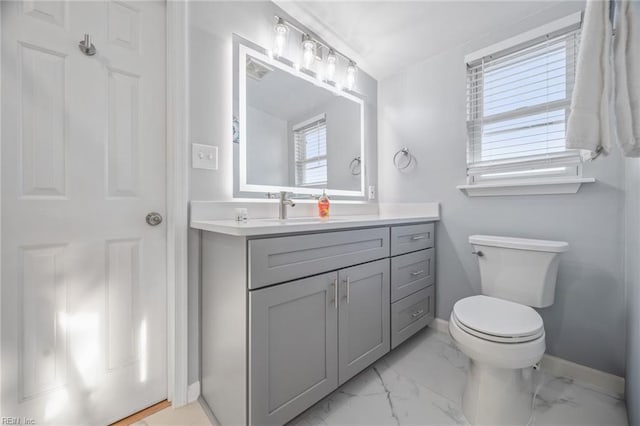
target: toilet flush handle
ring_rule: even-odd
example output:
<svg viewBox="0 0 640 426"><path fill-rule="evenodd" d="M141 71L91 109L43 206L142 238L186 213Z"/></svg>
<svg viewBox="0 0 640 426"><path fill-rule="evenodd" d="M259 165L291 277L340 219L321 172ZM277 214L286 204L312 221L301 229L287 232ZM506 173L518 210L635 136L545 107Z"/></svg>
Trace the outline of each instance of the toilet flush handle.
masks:
<svg viewBox="0 0 640 426"><path fill-rule="evenodd" d="M479 250L477 251L473 251L472 254L477 255L479 257L480 257L484 256L483 252Z"/></svg>

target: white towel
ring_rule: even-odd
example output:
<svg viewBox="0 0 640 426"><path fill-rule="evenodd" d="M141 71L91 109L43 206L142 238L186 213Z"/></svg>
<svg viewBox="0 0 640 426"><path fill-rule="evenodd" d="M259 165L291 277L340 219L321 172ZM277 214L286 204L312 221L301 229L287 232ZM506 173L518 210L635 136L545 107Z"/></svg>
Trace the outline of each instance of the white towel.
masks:
<svg viewBox="0 0 640 426"><path fill-rule="evenodd" d="M615 94L615 106L616 126L618 141L625 155L629 157L640 157L640 2L626 0L622 0L618 6L614 52Z"/></svg>
<svg viewBox="0 0 640 426"><path fill-rule="evenodd" d="M587 160L592 158L596 152L609 153L611 148L612 130L611 120L612 98L612 66L611 62L612 40L612 26L609 17L609 2L600 0L588 0L585 11L583 27L577 63L576 77L567 128L566 147L570 149L577 149L582 150L583 159Z"/></svg>

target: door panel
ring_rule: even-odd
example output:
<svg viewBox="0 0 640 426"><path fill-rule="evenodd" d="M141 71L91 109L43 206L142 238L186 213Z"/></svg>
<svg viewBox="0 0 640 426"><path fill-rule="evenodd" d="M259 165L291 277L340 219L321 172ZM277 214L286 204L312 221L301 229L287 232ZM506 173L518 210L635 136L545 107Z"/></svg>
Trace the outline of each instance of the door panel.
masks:
<svg viewBox="0 0 640 426"><path fill-rule="evenodd" d="M282 425L313 404L337 387L337 309L334 291L337 281L337 272L317 276L250 292L250 417L250 423L254 425Z"/></svg>
<svg viewBox="0 0 640 426"><path fill-rule="evenodd" d="M390 267L389 258L345 269L339 271L339 281L341 285L339 310L339 385L343 383L365 368L390 350Z"/></svg>
<svg viewBox="0 0 640 426"><path fill-rule="evenodd" d="M2 1L1 5L2 23L2 415L30 417L40 424L106 424L166 398L166 228L146 226L144 219L149 211L165 211L165 2L75 1ZM85 32L92 34L97 55L85 56L77 47Z"/></svg>

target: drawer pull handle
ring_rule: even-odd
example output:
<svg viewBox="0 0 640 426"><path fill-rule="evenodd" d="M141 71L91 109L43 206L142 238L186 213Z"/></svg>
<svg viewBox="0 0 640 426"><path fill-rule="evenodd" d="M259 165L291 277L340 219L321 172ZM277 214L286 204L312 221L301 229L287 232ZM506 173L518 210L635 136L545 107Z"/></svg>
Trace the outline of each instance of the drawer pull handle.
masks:
<svg viewBox="0 0 640 426"><path fill-rule="evenodd" d="M415 318L423 314L424 313L424 309L423 311L422 309L418 311L413 313L411 316L413 317L411 318Z"/></svg>
<svg viewBox="0 0 640 426"><path fill-rule="evenodd" d="M411 237L411 241L415 241L425 239L428 237L425 235L415 235Z"/></svg>
<svg viewBox="0 0 640 426"><path fill-rule="evenodd" d="M346 301L348 305L350 301L350 277L347 277L346 280Z"/></svg>
<svg viewBox="0 0 640 426"><path fill-rule="evenodd" d="M418 270L420 271L411 272L410 275L413 276L418 276L424 273L424 270Z"/></svg>
<svg viewBox="0 0 640 426"><path fill-rule="evenodd" d="M338 279L336 278L332 284L334 295L333 300L335 309L339 308L338 307Z"/></svg>

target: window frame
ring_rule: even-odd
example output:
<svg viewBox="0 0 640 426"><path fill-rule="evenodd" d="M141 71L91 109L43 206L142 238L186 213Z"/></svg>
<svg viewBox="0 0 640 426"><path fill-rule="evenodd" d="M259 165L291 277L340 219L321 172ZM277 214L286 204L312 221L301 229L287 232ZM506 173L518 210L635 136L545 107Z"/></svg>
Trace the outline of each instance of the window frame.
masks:
<svg viewBox="0 0 640 426"><path fill-rule="evenodd" d="M327 134L326 113L322 113L317 115L292 126L294 145L294 165L295 163L294 177L296 186L312 188L325 188L328 184L328 155ZM299 160L298 157L299 141L298 134L312 127L315 127L319 125L323 125L325 134L324 149L325 154L322 156L308 157L305 148L305 154L304 159ZM325 180L322 182L310 183L304 183L304 173L306 169L302 169L303 176L300 175L300 166L303 167L310 163L316 162L325 160L325 171L326 169Z"/></svg>
<svg viewBox="0 0 640 426"><path fill-rule="evenodd" d="M570 93L563 99L517 109L491 115L488 123L483 114L484 97L485 93L484 84L478 77L484 77L483 63L488 60L495 61L518 52L522 52L547 40L580 31L583 15L579 12L465 56L467 90L472 90L472 84L476 85L480 81L480 91L472 97L469 93L466 103L467 111L467 186L486 184L497 185L501 183L512 185L519 182L581 178L582 174L582 166L580 152L576 150L566 150L555 153L546 153L539 155L526 154L521 156L504 159L481 161L481 150L484 125L561 109L565 110L564 121L566 126L571 100ZM567 88L573 87L575 76L575 62L572 72L566 72ZM576 43L568 45L567 58L576 57ZM479 130L475 130L472 126L479 126ZM568 68L573 62L567 61Z"/></svg>

